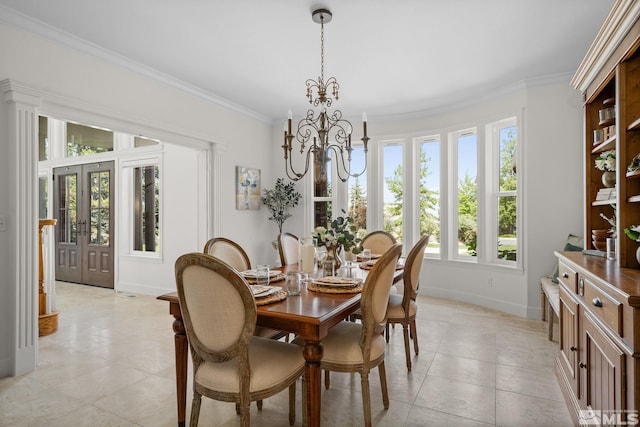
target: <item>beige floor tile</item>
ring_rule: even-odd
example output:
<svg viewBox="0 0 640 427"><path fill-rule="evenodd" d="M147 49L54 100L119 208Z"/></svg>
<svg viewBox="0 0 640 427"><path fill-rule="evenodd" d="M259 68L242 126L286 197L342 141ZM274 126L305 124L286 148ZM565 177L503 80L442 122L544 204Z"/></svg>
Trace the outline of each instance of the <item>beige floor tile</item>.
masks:
<svg viewBox="0 0 640 427"><path fill-rule="evenodd" d="M389 411L383 408L377 368L370 375L373 426L481 426L492 425L517 426L556 426L571 425L569 413L561 397L552 367L558 344L547 340L547 323L532 319L525 319L474 305L419 295L417 325L420 350L416 356L411 345L412 372L407 372L402 327L392 328L385 360L390 400ZM175 375L172 322L166 303L149 296L115 292L106 289L65 283L58 283L59 331L41 339L37 371L18 377L0 379L0 427L123 426L171 427L176 426ZM361 426L363 422L360 375L332 373L331 389L322 391L322 423L326 426ZM254 402L251 407L251 426L288 426L288 391L265 400L263 411L259 412ZM234 404L203 398L200 426L238 426ZM301 386L299 382L297 393L296 426L302 426ZM193 383L190 378L187 387L187 422L190 412ZM189 361L189 378L192 374Z"/></svg>

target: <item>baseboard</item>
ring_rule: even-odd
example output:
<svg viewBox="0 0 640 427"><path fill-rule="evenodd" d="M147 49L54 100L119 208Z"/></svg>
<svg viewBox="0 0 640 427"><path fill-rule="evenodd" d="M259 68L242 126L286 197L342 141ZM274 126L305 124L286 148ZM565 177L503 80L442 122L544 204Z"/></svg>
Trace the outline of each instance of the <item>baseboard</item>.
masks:
<svg viewBox="0 0 640 427"><path fill-rule="evenodd" d="M144 285L138 283L124 282L118 282L116 290L118 292L126 292L147 295L157 296L176 291L175 285L170 288L164 288L152 286Z"/></svg>
<svg viewBox="0 0 640 427"><path fill-rule="evenodd" d="M447 289L430 287L420 287L420 294L441 298L449 299L482 306L488 308L523 317L527 316L528 312L527 307L506 301L493 298L489 298L481 295L474 294Z"/></svg>
<svg viewBox="0 0 640 427"><path fill-rule="evenodd" d="M5 359L0 359L0 379L3 378L8 377L13 375L13 370L11 364L11 362L9 358L3 358Z"/></svg>

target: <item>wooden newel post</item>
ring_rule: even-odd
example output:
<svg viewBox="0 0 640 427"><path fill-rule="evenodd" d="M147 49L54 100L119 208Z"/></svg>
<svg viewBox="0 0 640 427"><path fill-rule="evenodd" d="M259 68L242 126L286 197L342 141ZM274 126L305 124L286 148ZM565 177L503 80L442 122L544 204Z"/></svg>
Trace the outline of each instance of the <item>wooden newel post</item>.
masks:
<svg viewBox="0 0 640 427"><path fill-rule="evenodd" d="M43 228L50 225L52 226L56 224L56 219L40 219L39 222L38 232L39 242L39 273L38 292L39 314L39 336L44 336L56 332L58 328L58 312L47 313L47 294L44 287L44 270L43 247Z"/></svg>

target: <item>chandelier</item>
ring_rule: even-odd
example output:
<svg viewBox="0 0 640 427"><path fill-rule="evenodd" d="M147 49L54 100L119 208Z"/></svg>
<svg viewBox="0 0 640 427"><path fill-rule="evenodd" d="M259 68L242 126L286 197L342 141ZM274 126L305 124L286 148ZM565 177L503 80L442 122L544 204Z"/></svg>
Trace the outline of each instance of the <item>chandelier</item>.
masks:
<svg viewBox="0 0 640 427"><path fill-rule="evenodd" d="M306 116L299 121L295 136L292 132L292 111L288 111L288 118L284 128L284 142L283 147L286 173L290 180L298 181L308 173L311 160L319 165L320 170L316 176L316 180L327 180L327 163L331 160L335 160L338 178L343 182L347 181L350 177L357 177L363 174L366 169L368 145L366 113L362 113L363 127L363 136L361 140L363 144L365 161L363 169L358 172L351 171L351 164L353 147L351 142L352 130L351 122L342 118L342 112L336 108L331 113L328 109L334 101L339 99L339 84L334 76L324 80L324 24L330 22L332 18L331 12L326 9L317 9L312 14L313 21L321 25L321 68L318 80L308 79L306 83L306 96L308 100L319 112L311 108L307 111ZM299 147L300 154L304 162L304 168L300 173L295 170L293 164L293 146L294 138Z"/></svg>

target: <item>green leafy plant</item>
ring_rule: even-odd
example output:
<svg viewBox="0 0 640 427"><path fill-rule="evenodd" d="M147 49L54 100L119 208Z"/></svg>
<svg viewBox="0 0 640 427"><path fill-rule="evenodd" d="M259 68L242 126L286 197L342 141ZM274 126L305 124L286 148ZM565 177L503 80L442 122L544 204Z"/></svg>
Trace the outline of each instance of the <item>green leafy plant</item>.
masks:
<svg viewBox="0 0 640 427"><path fill-rule="evenodd" d="M276 222L278 226L279 232L281 235L283 225L286 220L292 216L289 210L298 205L302 195L295 191L295 185L293 182L285 183L283 178L277 178L274 189L263 189L262 203L270 210L271 215L268 219Z"/></svg>
<svg viewBox="0 0 640 427"><path fill-rule="evenodd" d="M596 169L603 171L616 171L616 150L609 150L601 153L596 157L595 161L595 165Z"/></svg>
<svg viewBox="0 0 640 427"><path fill-rule="evenodd" d="M637 242L640 242L640 226L636 225L632 225L629 227L624 229L625 234L631 239Z"/></svg>
<svg viewBox="0 0 640 427"><path fill-rule="evenodd" d="M325 227L316 227L312 233L312 237L316 238L319 246L333 247L342 248L346 251L351 251L355 254L360 253L362 249L360 245L362 239L357 236L357 228L354 224L353 218L346 216L338 216Z"/></svg>

